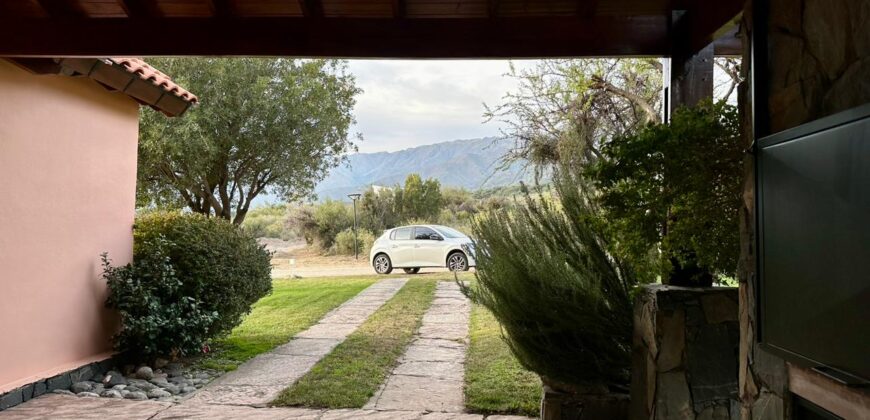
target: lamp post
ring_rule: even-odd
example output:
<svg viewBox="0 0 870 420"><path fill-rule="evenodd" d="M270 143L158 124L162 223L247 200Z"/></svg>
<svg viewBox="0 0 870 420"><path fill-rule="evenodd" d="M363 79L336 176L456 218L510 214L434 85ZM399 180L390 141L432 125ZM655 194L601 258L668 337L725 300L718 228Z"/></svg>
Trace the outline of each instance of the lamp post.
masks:
<svg viewBox="0 0 870 420"><path fill-rule="evenodd" d="M354 237L354 241L355 259L359 260L358 259L358 248L357 225L357 220L356 201L360 198L361 194L357 193L352 193L347 196L351 199L353 203L354 223L353 227Z"/></svg>

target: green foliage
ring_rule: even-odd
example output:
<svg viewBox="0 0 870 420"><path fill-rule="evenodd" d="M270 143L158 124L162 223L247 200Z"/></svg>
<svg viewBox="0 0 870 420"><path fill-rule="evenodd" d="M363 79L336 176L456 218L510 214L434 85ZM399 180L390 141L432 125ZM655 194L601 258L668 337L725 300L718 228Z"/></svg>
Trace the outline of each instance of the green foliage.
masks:
<svg viewBox="0 0 870 420"><path fill-rule="evenodd" d="M274 238L286 240L294 239L295 234L286 228L287 212L287 208L285 205L277 204L255 208L250 211L241 226L253 236L257 238Z"/></svg>
<svg viewBox="0 0 870 420"><path fill-rule="evenodd" d="M478 239L477 286L464 289L472 300L488 308L503 326L507 342L523 366L551 380L577 385L627 384L629 380L632 313L630 293L637 282L631 267L607 253L608 243L590 219L595 215L577 187L582 184L580 179L565 172L557 176L556 189L558 201L532 197L526 190L524 205L492 212L474 222L474 233Z"/></svg>
<svg viewBox="0 0 870 420"><path fill-rule="evenodd" d="M354 245L354 232L352 227L342 231L336 236L334 245L332 249L333 253L343 255L354 255L355 250ZM367 256L376 238L371 232L365 229L358 229L356 242L360 255Z"/></svg>
<svg viewBox="0 0 870 420"><path fill-rule="evenodd" d="M134 226L134 266L140 262L154 261L158 257L165 254L179 284L169 299L191 301L201 311L208 314L214 314L215 318L206 324L204 334L197 337L201 344L208 339L225 334L241 322L242 316L249 312L252 304L272 291L270 254L260 246L252 235L224 220L195 214L183 214L175 212L154 212L138 216ZM145 282L157 276L159 272L152 275L139 270L139 281ZM123 319L124 326L133 325L134 319ZM156 305L154 310L161 311L162 306ZM124 303L116 299L115 304L119 306ZM168 352L172 349L164 348L159 350ZM157 316L147 313L142 316Z"/></svg>
<svg viewBox="0 0 870 420"><path fill-rule="evenodd" d="M360 225L373 232L381 232L384 230L398 226L403 222L401 211L396 202L396 190L391 188L383 188L376 190L373 188L369 188L362 195L359 205L359 217Z"/></svg>
<svg viewBox="0 0 870 420"><path fill-rule="evenodd" d="M315 241L322 249L327 250L332 247L339 232L353 226L354 220L352 210L347 204L340 201L327 200L314 208L313 214L313 218L316 225L316 234Z"/></svg>
<svg viewBox="0 0 870 420"><path fill-rule="evenodd" d="M355 147L349 129L354 120L352 113L356 98L360 92L344 61L246 58L172 58L148 60L155 66L173 77L176 81L198 95L200 102L180 118L169 118L149 110L141 112L138 170L138 201L141 206L186 206L195 212L233 220L238 225L244 220L252 202L258 195L267 190L290 201L309 196L315 185Z"/></svg>
<svg viewBox="0 0 870 420"><path fill-rule="evenodd" d="M432 178L423 181L419 174L409 174L406 179L400 195L397 191L396 200L402 210L401 213L405 220L414 219L432 219L436 217L440 211L442 200L440 189L440 182Z"/></svg>
<svg viewBox="0 0 870 420"><path fill-rule="evenodd" d="M604 210L603 219L610 235L615 238L616 252L629 258L644 274L647 281L659 276L672 282L695 283L712 274L727 276L735 273L739 249L738 215L740 203L743 152L739 139L739 121L736 108L725 104L706 102L694 108L681 108L673 114L670 124L651 125L632 135L616 137L602 148L603 158L588 172L600 191L600 204ZM689 279L680 278L688 273L693 273ZM662 254L656 256L659 246Z"/></svg>
<svg viewBox="0 0 870 420"><path fill-rule="evenodd" d="M561 59L541 60L532 67L514 68L506 75L517 82L517 88L504 96L501 104L486 107L485 119L499 121L507 127L504 131L505 136L516 140L516 145L505 158L506 162L521 161L530 163L541 176L549 166L557 167L561 164L576 164L582 166L595 160L601 143L609 139L632 131L659 118L662 65L654 58L602 58L598 59Z"/></svg>
<svg viewBox="0 0 870 420"><path fill-rule="evenodd" d="M198 352L210 337L209 328L220 316L217 312L206 309L202 303L182 290L184 284L175 271L168 255L172 243L159 236L146 240L141 244L151 251L140 256L132 263L119 267L113 267L106 253L102 254L103 277L107 282L110 293L106 306L118 310L124 326L113 338L116 350L136 358L149 358L162 355L190 354Z"/></svg>

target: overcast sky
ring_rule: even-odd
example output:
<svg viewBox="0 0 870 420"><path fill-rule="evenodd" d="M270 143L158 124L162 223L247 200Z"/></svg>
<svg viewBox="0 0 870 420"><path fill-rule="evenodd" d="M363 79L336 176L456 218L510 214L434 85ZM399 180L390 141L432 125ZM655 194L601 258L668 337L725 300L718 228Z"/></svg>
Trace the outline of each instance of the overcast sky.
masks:
<svg viewBox="0 0 870 420"><path fill-rule="evenodd" d="M358 143L360 152L396 151L421 145L453 140L497 136L501 127L497 122L483 123L484 103L493 106L500 104L506 92L514 90L518 83L513 79L503 75L509 71L509 60L350 60L349 69L356 77L358 86L365 91L359 96L355 111L357 123L353 131L363 134L363 141ZM516 68L528 68L534 66L535 60L514 60ZM717 85L729 79L716 66L715 77ZM731 100L736 104L736 91Z"/></svg>
<svg viewBox="0 0 870 420"><path fill-rule="evenodd" d="M350 60L349 70L356 76L357 85L365 91L359 96L355 111L357 123L354 129L363 135L364 140L358 144L360 152L394 151L421 145L459 139L475 138L498 135L500 126L495 123L483 124L483 103L497 105L505 93L517 86L513 80L503 76L509 69L509 60L439 60L435 61L393 60ZM516 66L531 66L533 61L515 61Z"/></svg>

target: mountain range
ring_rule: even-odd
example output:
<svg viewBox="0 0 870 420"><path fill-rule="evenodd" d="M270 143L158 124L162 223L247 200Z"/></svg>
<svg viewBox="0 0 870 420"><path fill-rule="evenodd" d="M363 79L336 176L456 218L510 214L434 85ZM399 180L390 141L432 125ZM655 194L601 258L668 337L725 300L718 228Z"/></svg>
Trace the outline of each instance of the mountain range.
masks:
<svg viewBox="0 0 870 420"><path fill-rule="evenodd" d="M361 192L372 185L391 186L403 183L408 174L419 173L423 179L434 178L440 181L442 186L459 187L471 190L483 189L516 184L522 181L530 179L531 174L525 171L521 163L515 163L503 169L501 159L515 143L510 139L488 137L484 138L451 141L415 147L394 152L360 153L349 155L347 163L333 169L329 174L315 189L318 199L345 199L348 193Z"/></svg>

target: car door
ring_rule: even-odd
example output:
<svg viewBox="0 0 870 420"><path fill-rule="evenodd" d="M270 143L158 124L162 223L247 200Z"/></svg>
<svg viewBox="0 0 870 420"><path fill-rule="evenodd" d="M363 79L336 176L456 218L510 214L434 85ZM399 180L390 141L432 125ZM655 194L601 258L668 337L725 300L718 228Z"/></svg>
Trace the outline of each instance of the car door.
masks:
<svg viewBox="0 0 870 420"><path fill-rule="evenodd" d="M415 260L414 252L413 227L402 227L394 230L393 234L391 234L390 249L389 253L393 267L414 267Z"/></svg>
<svg viewBox="0 0 870 420"><path fill-rule="evenodd" d="M442 241L436 239L439 235L432 229L427 227L420 226L415 227L414 238L414 256L415 264L422 266L441 266L445 264L442 260L441 249Z"/></svg>

